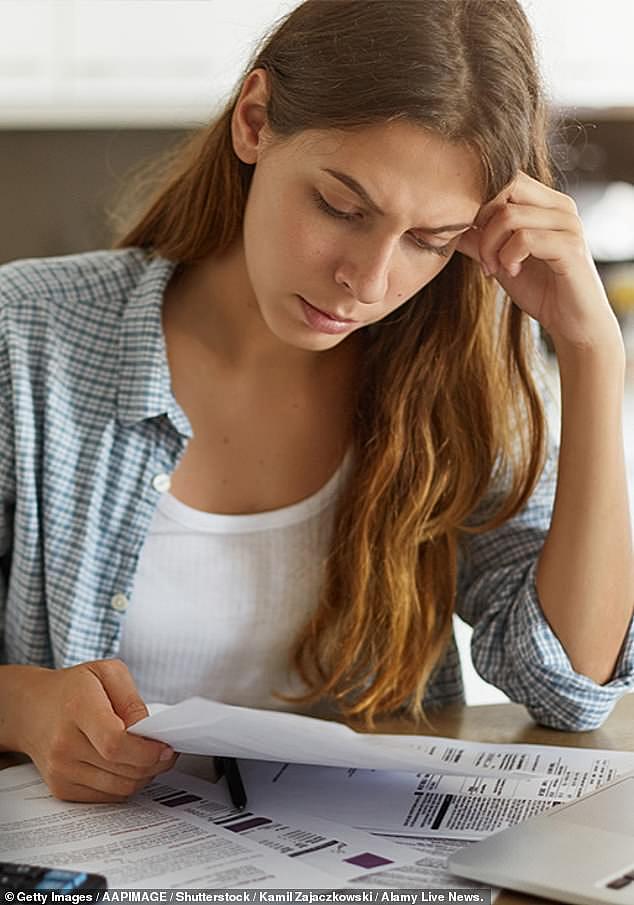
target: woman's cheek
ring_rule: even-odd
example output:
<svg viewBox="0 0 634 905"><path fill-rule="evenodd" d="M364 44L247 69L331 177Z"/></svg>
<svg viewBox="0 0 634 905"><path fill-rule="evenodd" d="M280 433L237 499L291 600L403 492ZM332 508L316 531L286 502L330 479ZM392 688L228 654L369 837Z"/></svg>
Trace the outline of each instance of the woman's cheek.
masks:
<svg viewBox="0 0 634 905"><path fill-rule="evenodd" d="M452 257L445 258L428 253L430 260L425 267L421 268L413 277L412 282L412 290L410 295L414 294L433 280L447 265Z"/></svg>
<svg viewBox="0 0 634 905"><path fill-rule="evenodd" d="M288 247L294 249L295 260L308 264L317 264L322 265L330 259L335 254L336 245L330 236L313 223L313 225L300 221L289 236Z"/></svg>

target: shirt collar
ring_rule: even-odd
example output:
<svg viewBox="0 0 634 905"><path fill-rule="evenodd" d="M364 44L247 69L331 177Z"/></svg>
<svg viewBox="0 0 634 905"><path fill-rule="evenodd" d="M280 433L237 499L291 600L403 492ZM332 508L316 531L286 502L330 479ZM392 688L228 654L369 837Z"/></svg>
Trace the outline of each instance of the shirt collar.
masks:
<svg viewBox="0 0 634 905"><path fill-rule="evenodd" d="M178 432L187 437L193 436L191 426L185 414L174 398L171 387L171 380L161 317L161 309L165 290L177 264L159 256L153 256L145 260L141 276L129 296L122 318L118 386L118 417L121 423L128 425L162 415L167 415Z"/></svg>

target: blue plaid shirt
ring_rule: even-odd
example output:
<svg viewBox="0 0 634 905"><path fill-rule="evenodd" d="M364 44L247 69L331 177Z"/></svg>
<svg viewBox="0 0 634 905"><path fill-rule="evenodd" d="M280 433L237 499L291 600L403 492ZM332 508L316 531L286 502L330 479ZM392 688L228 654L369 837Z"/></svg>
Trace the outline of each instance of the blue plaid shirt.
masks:
<svg viewBox="0 0 634 905"><path fill-rule="evenodd" d="M136 248L11 263L0 267L0 544L0 662L64 667L90 660L117 656L120 634L133 587L137 562L165 477L173 471L191 435L190 423L172 394L161 320L162 295L175 265ZM537 721L566 730L597 727L634 680L634 643L630 631L611 682L602 686L574 672L564 651L542 614L535 587L536 563L550 520L556 478L552 460L525 510L494 531L470 539L462 554L456 612L473 626L472 653L477 670L513 700L524 704ZM425 703L429 708L464 700L458 653L454 642L428 686Z"/></svg>

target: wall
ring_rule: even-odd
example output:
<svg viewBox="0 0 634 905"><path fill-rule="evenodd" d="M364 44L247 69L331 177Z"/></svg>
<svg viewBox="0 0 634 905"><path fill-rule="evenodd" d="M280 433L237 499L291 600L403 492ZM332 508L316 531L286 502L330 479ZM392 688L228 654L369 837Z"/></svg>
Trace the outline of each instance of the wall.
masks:
<svg viewBox="0 0 634 905"><path fill-rule="evenodd" d="M181 138L183 133L172 130L105 130L83 131L62 130L58 131L0 131L0 197L2 201L2 215L0 219L0 262L22 257L35 257L65 254L109 246L111 238L105 212L121 188L126 173L140 161L156 155Z"/></svg>

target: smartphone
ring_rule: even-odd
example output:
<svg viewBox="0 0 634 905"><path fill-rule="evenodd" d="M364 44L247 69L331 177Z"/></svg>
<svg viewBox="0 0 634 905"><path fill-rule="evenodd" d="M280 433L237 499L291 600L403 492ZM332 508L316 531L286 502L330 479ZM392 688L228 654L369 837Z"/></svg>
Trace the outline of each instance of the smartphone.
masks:
<svg viewBox="0 0 634 905"><path fill-rule="evenodd" d="M0 862L0 891L7 890L17 890L40 891L53 890L66 892L80 889L99 890L107 889L107 882L105 876L79 871L4 862Z"/></svg>

